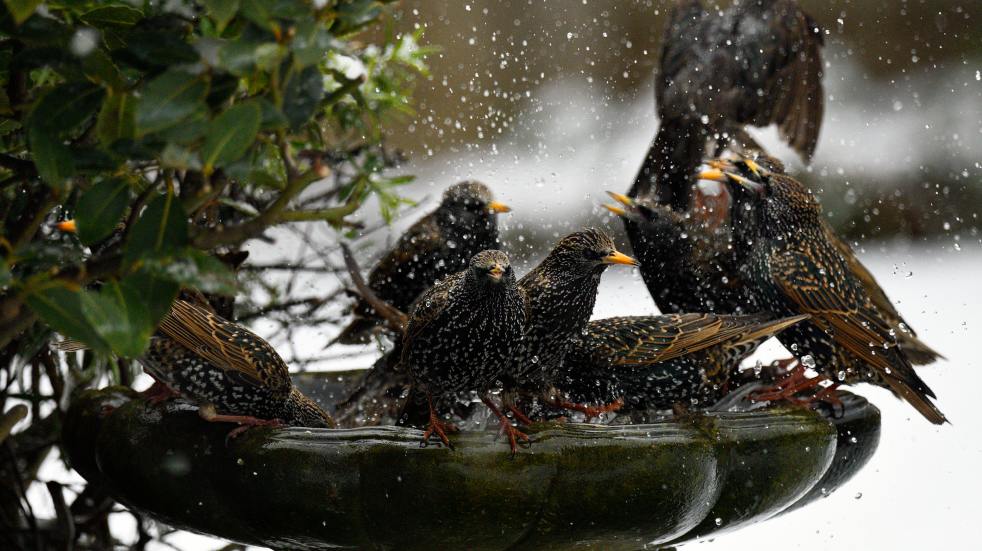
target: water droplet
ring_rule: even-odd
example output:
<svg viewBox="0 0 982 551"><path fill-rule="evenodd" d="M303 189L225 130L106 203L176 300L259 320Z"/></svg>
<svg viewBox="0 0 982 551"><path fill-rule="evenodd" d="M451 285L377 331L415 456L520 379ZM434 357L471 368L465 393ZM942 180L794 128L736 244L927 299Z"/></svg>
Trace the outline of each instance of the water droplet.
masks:
<svg viewBox="0 0 982 551"><path fill-rule="evenodd" d="M801 358L801 363L807 368L813 369L816 367L816 363L812 355L806 355Z"/></svg>
<svg viewBox="0 0 982 551"><path fill-rule="evenodd" d="M721 517L717 517L716 516L715 521L716 526L721 526L723 522L722 518Z"/></svg>
<svg viewBox="0 0 982 551"><path fill-rule="evenodd" d="M857 492L854 497L854 499L861 499L863 495L862 492Z"/></svg>

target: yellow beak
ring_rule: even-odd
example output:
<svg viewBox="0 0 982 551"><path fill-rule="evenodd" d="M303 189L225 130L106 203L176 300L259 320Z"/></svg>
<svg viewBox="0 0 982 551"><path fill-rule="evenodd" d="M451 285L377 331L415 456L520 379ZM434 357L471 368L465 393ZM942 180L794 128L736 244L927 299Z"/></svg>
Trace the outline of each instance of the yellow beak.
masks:
<svg viewBox="0 0 982 551"><path fill-rule="evenodd" d="M68 233L76 233L77 229L76 221L73 219L59 222L56 224L56 228L61 231Z"/></svg>
<svg viewBox="0 0 982 551"><path fill-rule="evenodd" d="M726 182L726 176L723 171L719 168L713 168L708 170L702 171L698 174L697 178L701 180L708 180L720 182Z"/></svg>
<svg viewBox="0 0 982 551"><path fill-rule="evenodd" d="M623 205L628 207L633 206L634 203L632 199L623 194L607 191L606 193L612 198Z"/></svg>
<svg viewBox="0 0 982 551"><path fill-rule="evenodd" d="M503 203L496 201L492 201L489 205L489 210L493 213L506 213L512 210L510 207Z"/></svg>
<svg viewBox="0 0 982 551"><path fill-rule="evenodd" d="M489 271L490 276L495 280L500 280L505 271L503 267L499 264L495 264Z"/></svg>
<svg viewBox="0 0 982 551"><path fill-rule="evenodd" d="M624 209L618 206L614 205L606 204L601 205L611 212L618 216L623 216L627 213Z"/></svg>
<svg viewBox="0 0 982 551"><path fill-rule="evenodd" d="M754 175L759 177L761 172L760 166L753 160L749 159L744 159L744 163L747 167Z"/></svg>
<svg viewBox="0 0 982 551"><path fill-rule="evenodd" d="M618 264L638 266L641 264L638 261L631 257L615 250L603 258L603 263L608 264Z"/></svg>

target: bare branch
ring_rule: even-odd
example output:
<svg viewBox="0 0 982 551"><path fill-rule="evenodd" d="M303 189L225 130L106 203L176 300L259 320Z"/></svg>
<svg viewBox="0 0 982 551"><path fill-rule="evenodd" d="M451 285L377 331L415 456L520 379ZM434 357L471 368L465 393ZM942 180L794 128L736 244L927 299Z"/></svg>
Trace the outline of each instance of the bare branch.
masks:
<svg viewBox="0 0 982 551"><path fill-rule="evenodd" d="M342 243L341 248L349 274L356 289L363 299L384 319L391 329L400 334L404 332L408 319L405 313L378 298L374 292L367 284L361 274L360 268L347 244Z"/></svg>

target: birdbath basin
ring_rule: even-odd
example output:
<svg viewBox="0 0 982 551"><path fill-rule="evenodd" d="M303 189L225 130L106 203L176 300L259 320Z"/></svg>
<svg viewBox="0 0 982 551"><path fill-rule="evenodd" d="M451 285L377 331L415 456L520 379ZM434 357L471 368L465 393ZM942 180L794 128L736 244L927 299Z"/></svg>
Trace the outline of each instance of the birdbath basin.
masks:
<svg viewBox="0 0 982 551"><path fill-rule="evenodd" d="M421 431L389 426L348 429L254 428L226 444L229 425L203 422L190 406L174 402L150 406L128 389L115 387L78 394L65 420L65 446L74 469L91 482L102 485L121 503L173 526L244 543L277 548L311 549L328 547L421 549L444 548L493 549L633 549L686 542L759 521L830 493L866 464L879 442L879 411L862 398L842 392L847 414L836 420L802 409L774 408L749 412L694 413L678 419L667 418L643 425L539 424L528 430L535 443L513 457L494 431L470 431L452 436L454 451L436 446L420 448Z"/></svg>

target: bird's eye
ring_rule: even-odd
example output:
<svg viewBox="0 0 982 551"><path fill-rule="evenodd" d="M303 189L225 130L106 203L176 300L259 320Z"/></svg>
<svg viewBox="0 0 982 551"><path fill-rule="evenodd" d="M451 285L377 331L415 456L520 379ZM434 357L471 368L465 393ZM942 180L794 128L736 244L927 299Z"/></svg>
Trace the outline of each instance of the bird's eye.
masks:
<svg viewBox="0 0 982 551"><path fill-rule="evenodd" d="M601 259L605 254L599 251L591 249L584 249L583 252L583 257L588 260L592 261L596 261Z"/></svg>

